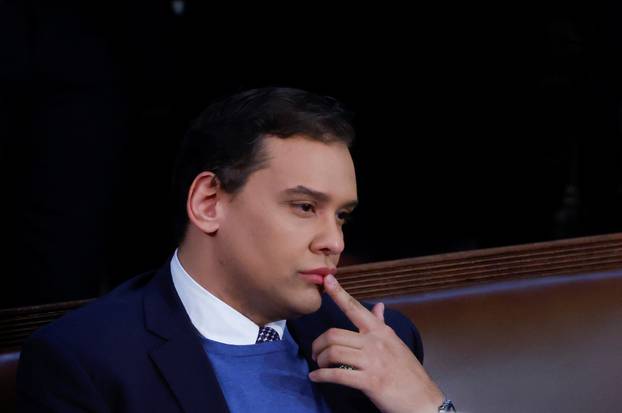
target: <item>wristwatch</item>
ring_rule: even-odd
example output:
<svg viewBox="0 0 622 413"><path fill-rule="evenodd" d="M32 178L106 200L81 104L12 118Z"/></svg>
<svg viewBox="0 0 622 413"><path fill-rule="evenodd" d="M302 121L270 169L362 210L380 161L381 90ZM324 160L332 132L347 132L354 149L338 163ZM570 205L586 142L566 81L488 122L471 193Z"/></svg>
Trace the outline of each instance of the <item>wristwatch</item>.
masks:
<svg viewBox="0 0 622 413"><path fill-rule="evenodd" d="M456 410L452 401L446 398L445 398L444 402L440 405L438 409L438 413L456 412Z"/></svg>

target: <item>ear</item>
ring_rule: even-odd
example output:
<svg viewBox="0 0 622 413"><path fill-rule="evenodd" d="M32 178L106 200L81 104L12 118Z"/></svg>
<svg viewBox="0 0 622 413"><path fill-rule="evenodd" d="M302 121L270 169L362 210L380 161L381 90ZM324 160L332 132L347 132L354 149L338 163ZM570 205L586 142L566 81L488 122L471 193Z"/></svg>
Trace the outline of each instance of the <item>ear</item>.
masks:
<svg viewBox="0 0 622 413"><path fill-rule="evenodd" d="M205 171L196 176L189 190L186 205L189 221L202 232L209 235L215 234L219 228L219 221L221 213L219 202L222 202L222 192L218 178L211 172Z"/></svg>

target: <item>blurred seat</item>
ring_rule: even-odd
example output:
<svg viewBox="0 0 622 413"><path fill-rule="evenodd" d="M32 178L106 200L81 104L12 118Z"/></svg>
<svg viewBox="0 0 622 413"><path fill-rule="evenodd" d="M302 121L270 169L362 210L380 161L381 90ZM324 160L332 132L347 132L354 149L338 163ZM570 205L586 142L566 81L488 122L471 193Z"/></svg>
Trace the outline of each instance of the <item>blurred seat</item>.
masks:
<svg viewBox="0 0 622 413"><path fill-rule="evenodd" d="M395 298L384 301L388 306L399 309L413 320L420 330L424 341L426 369L463 412L482 413L590 412L604 410L617 411L622 409L622 279L622 271L605 273L561 276L505 282L420 295Z"/></svg>
<svg viewBox="0 0 622 413"><path fill-rule="evenodd" d="M0 411L5 412L11 412L15 411L15 375L18 363L19 355L19 351L16 350L12 351L0 352Z"/></svg>

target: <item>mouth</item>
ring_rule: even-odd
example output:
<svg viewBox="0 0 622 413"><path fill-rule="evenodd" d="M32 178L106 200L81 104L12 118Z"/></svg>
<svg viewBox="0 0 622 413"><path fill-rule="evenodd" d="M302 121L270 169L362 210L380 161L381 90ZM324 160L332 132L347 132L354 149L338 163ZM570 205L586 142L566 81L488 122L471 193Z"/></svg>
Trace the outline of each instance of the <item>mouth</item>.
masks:
<svg viewBox="0 0 622 413"><path fill-rule="evenodd" d="M328 274L333 274L333 275L337 272L337 268L321 267L323 268L318 268L299 272L300 277L304 280L310 283L323 287L324 279Z"/></svg>
<svg viewBox="0 0 622 413"><path fill-rule="evenodd" d="M323 285L323 282L324 276L319 274L311 274L299 273L300 276L303 280L313 284L319 285Z"/></svg>
<svg viewBox="0 0 622 413"><path fill-rule="evenodd" d="M323 279L324 278L322 275L314 274L305 274L299 273L300 278L302 279L305 284L310 285L314 285L318 292L321 294L324 292Z"/></svg>

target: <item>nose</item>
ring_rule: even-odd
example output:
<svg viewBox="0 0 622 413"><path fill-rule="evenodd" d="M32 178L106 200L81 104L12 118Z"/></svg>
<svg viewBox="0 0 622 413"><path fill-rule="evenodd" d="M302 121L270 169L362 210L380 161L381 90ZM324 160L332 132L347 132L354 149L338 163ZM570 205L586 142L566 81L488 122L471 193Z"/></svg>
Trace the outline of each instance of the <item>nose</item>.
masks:
<svg viewBox="0 0 622 413"><path fill-rule="evenodd" d="M333 218L326 217L328 219L322 220L321 226L313 240L310 247L313 252L315 253L327 255L339 255L343 252L345 244L341 225Z"/></svg>

